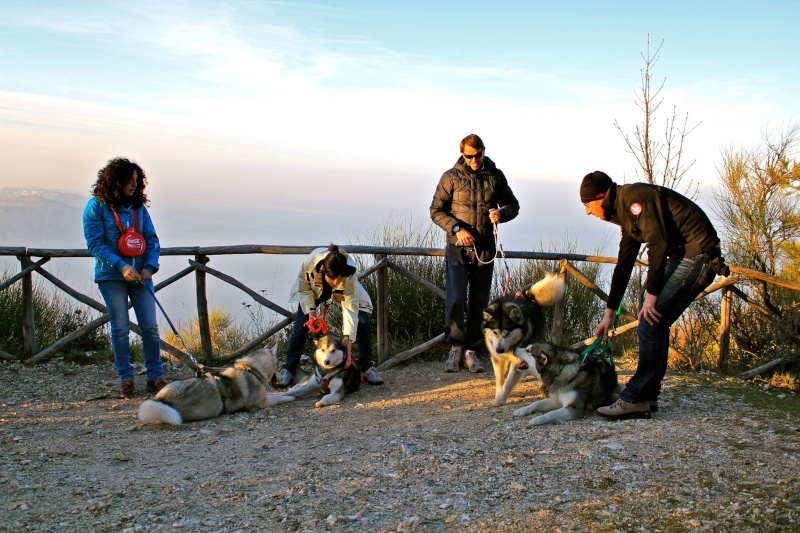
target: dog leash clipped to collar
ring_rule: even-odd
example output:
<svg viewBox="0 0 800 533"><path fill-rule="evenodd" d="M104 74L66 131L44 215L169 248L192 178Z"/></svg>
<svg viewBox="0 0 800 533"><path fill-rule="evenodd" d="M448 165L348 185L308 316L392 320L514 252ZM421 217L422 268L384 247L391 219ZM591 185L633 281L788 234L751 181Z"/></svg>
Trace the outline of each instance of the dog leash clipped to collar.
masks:
<svg viewBox="0 0 800 533"><path fill-rule="evenodd" d="M148 289L154 300L173 332L180 342L186 352L190 361L189 364L194 367L197 377L202 377L206 372L205 367L194 358L183 339L175 327L161 304L155 295L155 293L152 287L140 281Z"/></svg>
<svg viewBox="0 0 800 533"><path fill-rule="evenodd" d="M616 311L609 339L605 342L603 336L597 336L592 344L586 347L581 353L580 365L582 366L588 354L599 356L607 352L610 364L615 368L615 363L612 352L612 343L611 338L615 337L617 321L621 313L623 302L621 301Z"/></svg>
<svg viewBox="0 0 800 533"><path fill-rule="evenodd" d="M615 362L612 353L612 345L611 340L605 341L602 336L597 336L594 342L588 346L581 352L580 365L583 365L585 360L588 355L600 356L606 352L612 367L615 367Z"/></svg>

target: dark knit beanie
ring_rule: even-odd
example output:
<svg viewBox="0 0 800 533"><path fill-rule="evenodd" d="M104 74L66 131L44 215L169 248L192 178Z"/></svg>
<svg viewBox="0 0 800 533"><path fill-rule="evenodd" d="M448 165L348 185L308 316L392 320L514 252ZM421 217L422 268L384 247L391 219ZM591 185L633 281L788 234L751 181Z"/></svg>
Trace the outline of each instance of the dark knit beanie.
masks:
<svg viewBox="0 0 800 533"><path fill-rule="evenodd" d="M580 188L580 197L582 202L588 202L604 198L607 192L613 183L612 179L608 175L601 171L594 171L583 178Z"/></svg>

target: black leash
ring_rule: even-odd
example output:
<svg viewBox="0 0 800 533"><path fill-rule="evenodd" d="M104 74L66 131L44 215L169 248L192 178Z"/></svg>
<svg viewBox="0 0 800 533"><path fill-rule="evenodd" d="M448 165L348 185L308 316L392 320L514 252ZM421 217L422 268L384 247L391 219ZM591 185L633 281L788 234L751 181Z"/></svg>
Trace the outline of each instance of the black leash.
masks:
<svg viewBox="0 0 800 533"><path fill-rule="evenodd" d="M140 283L148 289L158 307L175 335L178 339L185 350L190 360L189 364L195 369L198 377L202 377L206 371L203 365L196 360L192 355L186 344L172 322L161 304L157 298L152 287L140 281Z"/></svg>

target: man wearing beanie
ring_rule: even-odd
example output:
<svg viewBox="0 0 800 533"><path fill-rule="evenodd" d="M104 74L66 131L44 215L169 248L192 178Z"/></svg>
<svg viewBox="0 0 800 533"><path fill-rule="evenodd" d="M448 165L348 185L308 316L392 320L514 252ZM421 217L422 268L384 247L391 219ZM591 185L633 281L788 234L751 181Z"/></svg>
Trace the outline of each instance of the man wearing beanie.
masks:
<svg viewBox="0 0 800 533"><path fill-rule="evenodd" d="M715 274L729 275L729 270L721 256L720 241L714 228L703 210L688 198L668 188L644 183L618 185L605 173L596 171L584 176L580 188L580 196L587 215L592 215L622 227L617 263L614 269L605 313L594 334L607 337L617 309L621 303L642 244L647 243L648 270L645 285L646 292L643 305L638 314L639 325L637 329L639 357L637 369L614 404L597 409L598 413L610 419L650 418L651 412L657 410L657 401L667 367L670 327L697 296L713 281Z"/></svg>
<svg viewBox="0 0 800 533"><path fill-rule="evenodd" d="M485 147L480 137L472 133L460 142L460 156L453 168L445 172L440 179L430 207L431 219L446 232L446 263L445 340L451 347L445 367L446 372L458 372L463 359L470 372L484 372L476 352L483 344L483 312L488 304L493 277L493 259L497 253L494 235L494 225L514 219L519 211L519 204L502 172L485 154Z"/></svg>

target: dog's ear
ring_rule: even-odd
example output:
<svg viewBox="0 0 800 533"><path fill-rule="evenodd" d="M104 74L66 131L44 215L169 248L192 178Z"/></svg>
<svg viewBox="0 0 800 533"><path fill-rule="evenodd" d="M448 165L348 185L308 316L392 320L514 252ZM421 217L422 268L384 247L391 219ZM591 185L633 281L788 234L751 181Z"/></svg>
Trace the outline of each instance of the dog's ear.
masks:
<svg viewBox="0 0 800 533"><path fill-rule="evenodd" d="M521 310L517 305L508 306L507 314L510 319L519 324L524 322L524 318Z"/></svg>
<svg viewBox="0 0 800 533"><path fill-rule="evenodd" d="M541 366L545 366L555 359L556 351L552 345L545 344L538 345L537 363L541 365Z"/></svg>
<svg viewBox="0 0 800 533"><path fill-rule="evenodd" d="M537 362L537 366L542 367L547 366L547 365L549 361L547 353L543 350L541 350L536 357Z"/></svg>

